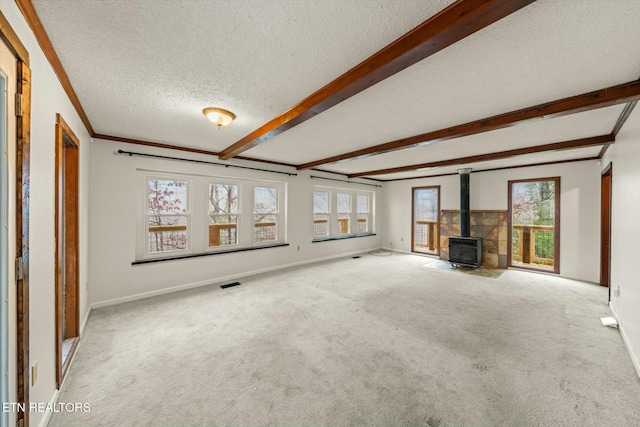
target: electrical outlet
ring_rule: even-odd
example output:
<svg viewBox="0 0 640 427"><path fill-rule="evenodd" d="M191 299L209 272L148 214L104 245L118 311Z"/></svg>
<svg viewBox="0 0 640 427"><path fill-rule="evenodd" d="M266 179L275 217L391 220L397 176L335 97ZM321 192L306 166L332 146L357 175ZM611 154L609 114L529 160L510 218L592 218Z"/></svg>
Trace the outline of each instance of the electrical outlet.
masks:
<svg viewBox="0 0 640 427"><path fill-rule="evenodd" d="M620 286L617 286L616 289L614 289L613 293L614 297L619 297L620 295Z"/></svg>
<svg viewBox="0 0 640 427"><path fill-rule="evenodd" d="M300 245L297 245L297 251L300 251Z"/></svg>
<svg viewBox="0 0 640 427"><path fill-rule="evenodd" d="M32 366L31 369L31 386L34 387L36 383L37 379L38 372L38 368L37 361L35 361Z"/></svg>
<svg viewBox="0 0 640 427"><path fill-rule="evenodd" d="M402 238L401 236L400 241L403 242L404 240L403 236Z"/></svg>

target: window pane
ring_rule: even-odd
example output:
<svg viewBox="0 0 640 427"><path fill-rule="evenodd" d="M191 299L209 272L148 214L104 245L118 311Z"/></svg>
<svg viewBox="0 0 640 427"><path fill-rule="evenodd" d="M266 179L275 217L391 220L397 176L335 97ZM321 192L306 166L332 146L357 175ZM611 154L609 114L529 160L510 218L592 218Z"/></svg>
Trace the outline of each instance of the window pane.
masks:
<svg viewBox="0 0 640 427"><path fill-rule="evenodd" d="M550 181L520 182L512 184L511 190L512 206L512 246L511 250L512 256L512 265L522 265L530 267L552 270L556 270L555 259L555 239L556 229L555 212L557 199L555 179Z"/></svg>
<svg viewBox="0 0 640 427"><path fill-rule="evenodd" d="M239 214L239 187L235 185L209 184L209 211L210 215L227 214Z"/></svg>
<svg viewBox="0 0 640 427"><path fill-rule="evenodd" d="M187 245L187 226L188 220L186 216L158 215L150 215L147 217L148 229L148 240L147 244L149 253L155 253L180 250L186 249Z"/></svg>
<svg viewBox="0 0 640 427"><path fill-rule="evenodd" d="M314 214L329 214L329 192L314 192Z"/></svg>
<svg viewBox="0 0 640 427"><path fill-rule="evenodd" d="M368 213L369 211L369 197L370 196L358 194L360 195L357 195L357 213Z"/></svg>
<svg viewBox="0 0 640 427"><path fill-rule="evenodd" d="M431 254L437 254L439 250L439 227L438 222L439 200L439 188L415 188L413 191L414 214L412 227L413 241L412 251Z"/></svg>
<svg viewBox="0 0 640 427"><path fill-rule="evenodd" d="M337 212L340 213L350 213L351 211L351 195L349 194L338 193L337 196Z"/></svg>
<svg viewBox="0 0 640 427"><path fill-rule="evenodd" d="M271 214L260 214L258 215L254 215L254 242L266 242L277 241L277 215Z"/></svg>
<svg viewBox="0 0 640 427"><path fill-rule="evenodd" d="M255 187L254 196L254 214L266 214L277 213L277 188L261 187Z"/></svg>
<svg viewBox="0 0 640 427"><path fill-rule="evenodd" d="M237 245L238 241L237 229L238 219L238 215L210 215L209 234L209 247Z"/></svg>
<svg viewBox="0 0 640 427"><path fill-rule="evenodd" d="M147 191L148 195L147 210L147 214L160 214L187 213L187 181L159 179L149 179L147 182Z"/></svg>
<svg viewBox="0 0 640 427"><path fill-rule="evenodd" d="M313 205L314 213L314 237L324 237L329 236L329 226L328 226L330 207L330 192L314 192L313 197L314 207Z"/></svg>
<svg viewBox="0 0 640 427"><path fill-rule="evenodd" d="M368 222L368 218L369 214L365 213L358 213L357 218L357 232L360 233L364 233L369 231Z"/></svg>

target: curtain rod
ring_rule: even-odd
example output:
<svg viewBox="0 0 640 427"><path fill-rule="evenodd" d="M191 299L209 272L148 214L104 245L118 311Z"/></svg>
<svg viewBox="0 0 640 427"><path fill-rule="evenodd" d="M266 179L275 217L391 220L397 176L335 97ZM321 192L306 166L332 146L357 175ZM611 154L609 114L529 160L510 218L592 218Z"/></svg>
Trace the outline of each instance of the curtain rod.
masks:
<svg viewBox="0 0 640 427"><path fill-rule="evenodd" d="M174 160L213 165L218 166L222 166L228 168L234 168L243 169L266 172L291 176L297 176L297 173L284 172L265 169L242 166L230 164L219 163L200 160L182 158L158 155L149 154L136 152L131 152L122 150L118 150L117 153L123 155L147 157L163 159L170 160Z"/></svg>
<svg viewBox="0 0 640 427"><path fill-rule="evenodd" d="M342 182L351 184L355 184L371 186L382 188L382 185L371 184L369 183L365 183L353 181L343 180L323 177L311 175L310 178L315 179L320 179L334 181Z"/></svg>

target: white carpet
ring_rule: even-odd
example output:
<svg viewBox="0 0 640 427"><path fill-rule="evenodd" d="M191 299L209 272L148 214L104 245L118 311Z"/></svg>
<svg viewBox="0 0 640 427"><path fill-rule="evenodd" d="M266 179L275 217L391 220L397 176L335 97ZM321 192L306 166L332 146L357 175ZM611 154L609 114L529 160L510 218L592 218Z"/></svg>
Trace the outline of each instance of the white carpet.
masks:
<svg viewBox="0 0 640 427"><path fill-rule="evenodd" d="M640 383L618 331L601 325L600 317L609 315L606 288L561 278L509 270L496 279L424 267L436 259L396 254L390 257L350 258L243 279L241 286L225 289L212 286L96 310L92 314L59 402L89 402L90 413L54 414L50 426L443 426L640 426Z"/></svg>

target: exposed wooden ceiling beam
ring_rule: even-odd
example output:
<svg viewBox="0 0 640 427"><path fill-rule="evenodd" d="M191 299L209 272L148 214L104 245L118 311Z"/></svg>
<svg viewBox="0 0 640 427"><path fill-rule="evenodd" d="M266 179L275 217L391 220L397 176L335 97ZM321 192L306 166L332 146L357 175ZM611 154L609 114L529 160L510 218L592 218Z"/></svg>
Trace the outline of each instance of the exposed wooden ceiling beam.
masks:
<svg viewBox="0 0 640 427"><path fill-rule="evenodd" d="M37 41L57 76L64 90L71 102L90 136L95 133L66 72L36 12L31 0L15 0L29 26L33 32Z"/></svg>
<svg viewBox="0 0 640 427"><path fill-rule="evenodd" d="M362 158L417 146L423 143L441 141L482 133L513 126L536 120L550 119L633 101L640 99L640 80L623 84L579 95L554 101L467 123L406 138L303 164L298 166L298 170L312 168L323 164L334 163L351 159Z"/></svg>
<svg viewBox="0 0 640 427"><path fill-rule="evenodd" d="M508 166L486 169L473 170L472 173L480 173L504 170L523 168L542 166L588 161L600 160L595 155L590 157L582 158L547 162L543 162L520 165ZM433 178L438 177L459 175L459 172L451 172L442 174L430 175L415 177L400 178L381 180L380 181L384 183L389 182L409 180Z"/></svg>
<svg viewBox="0 0 640 427"><path fill-rule="evenodd" d="M632 101L627 104L621 113L612 131L612 135L617 136L617 135L635 107L638 101ZM600 152L598 158L602 159L611 144L605 144L602 148Z"/></svg>
<svg viewBox="0 0 640 427"><path fill-rule="evenodd" d="M364 61L288 110L222 151L219 158L227 160L292 128L391 76L526 6L536 0L459 0L454 3Z"/></svg>
<svg viewBox="0 0 640 427"><path fill-rule="evenodd" d="M621 113L612 131L612 134L617 135L635 107L638 101L632 101L627 104Z"/></svg>
<svg viewBox="0 0 640 427"><path fill-rule="evenodd" d="M374 175L379 175L417 170L422 168L458 165L503 159L529 154L552 151L557 151L582 148L610 144L616 141L613 134L598 136L565 141L516 149L451 159L399 167L383 169L357 173L348 175L349 178L353 178Z"/></svg>

